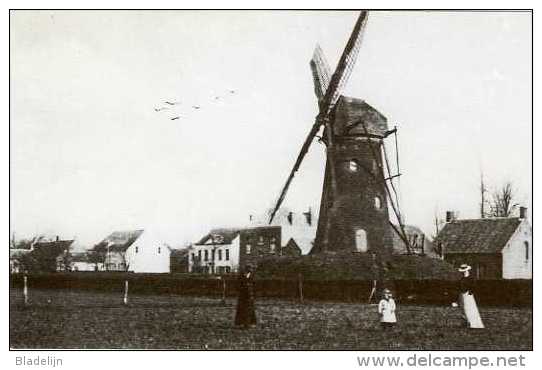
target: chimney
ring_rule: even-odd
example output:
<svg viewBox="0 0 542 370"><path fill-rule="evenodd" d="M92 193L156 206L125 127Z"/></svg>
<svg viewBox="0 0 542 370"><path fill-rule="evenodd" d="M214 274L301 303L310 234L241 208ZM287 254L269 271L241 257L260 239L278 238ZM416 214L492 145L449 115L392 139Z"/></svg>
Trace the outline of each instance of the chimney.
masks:
<svg viewBox="0 0 542 370"><path fill-rule="evenodd" d="M293 223L293 212L289 212L287 218L288 221L291 226Z"/></svg>
<svg viewBox="0 0 542 370"><path fill-rule="evenodd" d="M57 243L60 239L58 235L57 235L55 240Z"/></svg>
<svg viewBox="0 0 542 370"><path fill-rule="evenodd" d="M519 217L521 219L526 219L527 217L527 207L525 207L521 206L519 209L519 214L520 212Z"/></svg>
<svg viewBox="0 0 542 370"><path fill-rule="evenodd" d="M249 215L249 221L252 221L253 219L253 215Z"/></svg>
<svg viewBox="0 0 542 370"><path fill-rule="evenodd" d="M452 211L446 211L446 221L447 223L451 222L455 220L455 213Z"/></svg>

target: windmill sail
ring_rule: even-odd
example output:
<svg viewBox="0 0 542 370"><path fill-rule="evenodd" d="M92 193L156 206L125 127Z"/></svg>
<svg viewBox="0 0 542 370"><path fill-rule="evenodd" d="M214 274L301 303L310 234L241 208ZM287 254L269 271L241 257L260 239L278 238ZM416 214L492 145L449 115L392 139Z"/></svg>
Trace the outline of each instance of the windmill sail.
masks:
<svg viewBox="0 0 542 370"><path fill-rule="evenodd" d="M326 92L321 101L320 110L310 131L303 144L299 154L284 186L283 187L269 221L271 223L277 211L280 207L286 195L287 191L307 152L314 138L318 132L322 124L330 125L328 117L333 106L337 101L350 76L359 52L362 40L362 35L364 31L368 15L367 11L362 11L359 16L334 73L327 88ZM319 52L318 54L323 60L323 53ZM331 131L328 126L328 135L331 135ZM322 74L326 69L322 68ZM331 145L330 141L327 145ZM322 63L321 67L325 66Z"/></svg>
<svg viewBox="0 0 542 370"><path fill-rule="evenodd" d="M330 82L330 76L331 74L329 66L321 48L317 45L310 63L311 70L312 70L315 93L319 101L321 101L325 95Z"/></svg>
<svg viewBox="0 0 542 370"><path fill-rule="evenodd" d="M361 45L368 15L368 11L362 11L355 25L351 35L340 59L336 69L332 77L324 98L324 102L328 107L329 110L338 100L344 87L348 81L354 67Z"/></svg>

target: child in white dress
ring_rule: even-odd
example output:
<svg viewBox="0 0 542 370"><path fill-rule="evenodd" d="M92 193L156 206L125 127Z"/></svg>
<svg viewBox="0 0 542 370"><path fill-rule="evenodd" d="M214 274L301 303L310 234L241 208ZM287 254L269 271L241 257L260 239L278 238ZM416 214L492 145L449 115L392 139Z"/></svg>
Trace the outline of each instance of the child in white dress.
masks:
<svg viewBox="0 0 542 370"><path fill-rule="evenodd" d="M383 297L380 301L378 305L378 312L380 316L380 323L382 328L386 329L393 328L397 321L395 312L396 310L396 305L391 292L389 289L383 289Z"/></svg>

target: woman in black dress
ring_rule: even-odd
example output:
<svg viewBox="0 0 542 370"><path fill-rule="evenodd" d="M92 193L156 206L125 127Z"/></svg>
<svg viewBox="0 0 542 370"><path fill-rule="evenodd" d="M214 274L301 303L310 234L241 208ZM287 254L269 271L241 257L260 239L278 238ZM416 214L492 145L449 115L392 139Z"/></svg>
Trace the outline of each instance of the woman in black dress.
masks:
<svg viewBox="0 0 542 370"><path fill-rule="evenodd" d="M239 276L239 293L237 305L237 309L235 319L235 325L245 328L256 325L256 318L254 302L254 283L252 270L250 266L247 266Z"/></svg>

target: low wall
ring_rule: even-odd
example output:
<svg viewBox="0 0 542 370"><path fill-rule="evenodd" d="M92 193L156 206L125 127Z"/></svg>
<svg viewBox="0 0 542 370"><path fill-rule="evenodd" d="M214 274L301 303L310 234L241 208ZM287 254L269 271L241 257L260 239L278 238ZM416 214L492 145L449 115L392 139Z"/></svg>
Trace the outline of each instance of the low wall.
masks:
<svg viewBox="0 0 542 370"><path fill-rule="evenodd" d="M29 289L65 289L110 292L123 292L125 279L130 282L130 292L134 294L166 294L221 297L223 291L223 281L226 281L226 296L236 297L238 282L236 276L230 275L219 278L200 275L176 274L145 274L101 272L74 272L70 273L28 274ZM473 289L478 303L483 306L532 307L532 280L479 280L473 282ZM425 304L448 305L455 301L458 293L458 283L453 280L397 280L393 282L395 295L398 302L404 304ZM365 280L336 280L328 281L306 280L301 283L304 300L350 302L367 302L373 282ZM257 297L289 299L299 299L300 281L293 279L256 280L255 292ZM22 288L24 278L19 274L10 275L10 288Z"/></svg>

